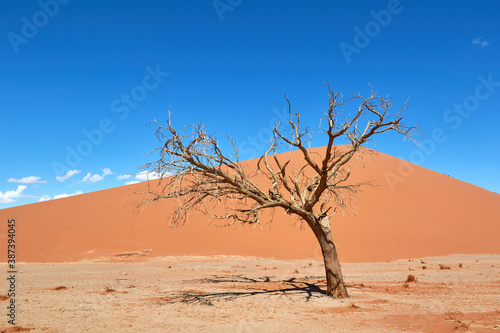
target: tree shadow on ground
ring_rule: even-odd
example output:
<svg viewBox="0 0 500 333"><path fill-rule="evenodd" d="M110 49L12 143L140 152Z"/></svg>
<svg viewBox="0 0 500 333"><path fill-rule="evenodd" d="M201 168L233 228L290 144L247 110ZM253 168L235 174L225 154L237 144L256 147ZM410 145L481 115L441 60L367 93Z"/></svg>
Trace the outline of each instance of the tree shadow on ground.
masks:
<svg viewBox="0 0 500 333"><path fill-rule="evenodd" d="M163 304L177 303L181 302L186 303L197 303L207 305L214 305L213 302L218 301L229 301L240 298L262 295L272 296L289 297L293 295L304 295L307 302L313 298L320 298L326 296L326 281L317 277L292 278L285 280L279 280L269 276L254 278L239 275L223 276L215 275L210 278L185 281L191 284L212 284L207 288L221 288L226 290L219 292L207 292L192 290L188 290L173 294L170 296L159 297L155 299L156 303Z"/></svg>

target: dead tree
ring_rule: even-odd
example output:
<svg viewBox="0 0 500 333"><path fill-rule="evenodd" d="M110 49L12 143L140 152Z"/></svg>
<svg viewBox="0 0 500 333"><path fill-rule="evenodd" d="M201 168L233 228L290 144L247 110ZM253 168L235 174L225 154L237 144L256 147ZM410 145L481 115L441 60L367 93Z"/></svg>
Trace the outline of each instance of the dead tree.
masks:
<svg viewBox="0 0 500 333"><path fill-rule="evenodd" d="M402 124L404 106L395 113L391 113L391 99L379 97L372 91L368 99L358 95L345 99L327 85L329 92L329 106L322 119L321 132L326 136L327 142L322 154L312 154L307 147L312 129L302 126L299 112L292 113L291 103L285 95L288 105L289 117L288 124L276 124L273 130L274 136L269 145L269 149L260 157L254 170L247 171L239 160L236 144L232 141L235 154L229 155L223 152L215 135L207 134L206 127L200 124L188 125L183 132L179 132L172 126L170 113L165 126L155 120L156 136L162 145L151 152L159 152L159 159L143 167L161 174L159 185L148 187L146 200L141 203L142 208L161 199L173 199L178 205L170 221L177 226L185 222L187 214L194 209L206 208L208 204L229 203L222 214L213 214L213 218L225 220L224 225L241 224L259 224L262 211L272 209L282 209L288 214L294 215L311 228L321 247L327 279L327 295L342 298L348 297L330 227L330 220L338 210L350 206L352 198L364 183L349 183L349 161L360 153L364 144L371 140L374 135L392 130L410 139L416 129ZM287 160L284 154L280 155L284 147L293 150L298 150L301 157L300 161ZM342 109L356 101L360 104L351 114ZM262 184L255 181L257 174L266 178L268 183ZM344 146L335 145L340 140L344 140ZM290 130L284 130L282 126L287 126ZM211 214L207 208L206 214Z"/></svg>

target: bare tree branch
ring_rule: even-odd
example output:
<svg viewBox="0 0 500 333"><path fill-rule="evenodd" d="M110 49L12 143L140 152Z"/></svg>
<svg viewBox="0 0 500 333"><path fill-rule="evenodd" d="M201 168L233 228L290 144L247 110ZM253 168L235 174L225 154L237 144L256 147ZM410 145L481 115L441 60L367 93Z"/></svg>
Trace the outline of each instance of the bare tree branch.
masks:
<svg viewBox="0 0 500 333"><path fill-rule="evenodd" d="M321 154L312 154L307 145L311 137L312 129L302 126L300 112L292 113L292 106L288 96L284 97L288 105L288 131L284 130L280 123L276 123L268 150L257 160L256 170L248 171L239 161L237 144L229 138L234 150L234 160L221 150L216 136L207 133L205 125L197 124L186 126L181 134L173 127L170 112L165 126L153 120L156 137L162 145L151 152L159 154L159 159L145 165L144 169L151 169L161 175L159 184L148 187L146 199L140 205L145 208L157 201L165 199L175 200L178 206L170 220L172 225L182 225L186 220L188 213L196 209L203 211L215 219L225 221L224 226L239 224L259 225L262 210L280 208L306 222L314 232L322 248L330 288L334 288L335 281L341 281L341 272L327 258L336 258L335 248L331 239L329 219L341 210L352 205L356 195L369 182L355 183L349 182L350 174L349 163L354 156L361 156L366 143L370 142L374 135L392 131L412 140L417 128L402 125L403 111L409 107L405 104L395 113L390 113L393 101L388 97L378 97L372 88L370 96L355 95L345 100L340 93L333 91L328 83L329 103L322 122L327 124L322 129L328 140ZM300 151L303 161L292 161L279 153L282 145ZM351 117L343 108L359 100L359 105ZM222 215L214 214L212 207L217 204L227 204ZM347 140L348 144L336 145L338 139ZM347 295L345 289L335 291L341 296ZM266 181L257 182L257 174ZM339 271L329 275L329 271ZM328 215L332 208L334 213Z"/></svg>

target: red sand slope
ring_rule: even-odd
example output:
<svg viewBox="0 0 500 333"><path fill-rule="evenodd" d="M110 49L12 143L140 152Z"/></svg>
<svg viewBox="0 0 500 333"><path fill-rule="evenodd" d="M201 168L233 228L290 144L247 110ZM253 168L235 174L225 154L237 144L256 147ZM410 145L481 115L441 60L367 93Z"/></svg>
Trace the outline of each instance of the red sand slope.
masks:
<svg viewBox="0 0 500 333"><path fill-rule="evenodd" d="M186 225L179 229L170 229L165 219L172 212L173 203L166 201L138 214L133 212L139 197L130 194L144 187L146 183L141 183L60 199L0 210L0 248L0 261L6 262L7 219L15 218L17 222L17 261L34 262L58 262L97 258L123 252L151 249L149 256L180 255L243 255L280 258L284 259L303 258L322 259L312 232L306 227L303 231L291 224L295 221L281 211L276 211L272 225L264 224L263 228L217 228L208 224L208 217L194 212ZM500 253L500 195L415 165L404 164L414 169L411 175L390 186L387 177L393 181L405 161L380 153L377 157L369 158L364 167L351 167L354 180L373 180L379 187L366 189L359 197L357 217L338 214L330 221L341 260L349 262L374 261L452 254ZM299 161L301 156L296 153L289 153ZM256 162L250 160L249 167Z"/></svg>

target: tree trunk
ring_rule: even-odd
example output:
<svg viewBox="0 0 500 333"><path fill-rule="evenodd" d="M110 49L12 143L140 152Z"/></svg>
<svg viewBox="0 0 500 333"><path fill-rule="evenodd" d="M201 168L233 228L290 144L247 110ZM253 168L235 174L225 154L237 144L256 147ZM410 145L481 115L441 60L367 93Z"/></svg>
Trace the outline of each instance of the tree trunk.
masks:
<svg viewBox="0 0 500 333"><path fill-rule="evenodd" d="M347 298L348 294L344 282L340 264L335 245L332 238L328 220L326 217L326 221L322 221L323 223L318 223L313 230L319 242L321 248L324 261L327 283L327 295L339 298Z"/></svg>

